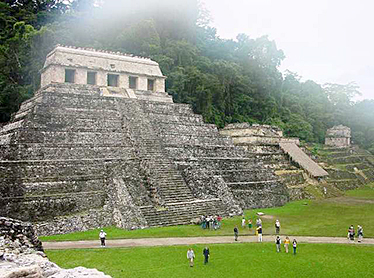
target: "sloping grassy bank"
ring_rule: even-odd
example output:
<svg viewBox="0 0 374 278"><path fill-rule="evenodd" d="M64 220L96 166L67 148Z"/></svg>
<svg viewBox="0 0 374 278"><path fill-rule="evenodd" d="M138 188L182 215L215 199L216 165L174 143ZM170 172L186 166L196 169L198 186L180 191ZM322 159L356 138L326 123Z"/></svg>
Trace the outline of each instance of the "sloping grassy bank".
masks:
<svg viewBox="0 0 374 278"><path fill-rule="evenodd" d="M262 209L249 210L245 211L245 215L246 219L251 218L255 225L256 213L260 211L266 213L262 218L265 235L274 233L274 223L277 218L281 223L281 234L312 236L345 236L349 225L353 224L356 228L358 224L363 225L365 237L374 237L374 189L370 187L348 191L345 196L336 198L313 200L304 200L291 202L281 207ZM254 230L245 229L241 228L241 216L229 218L223 220L221 229L217 230L205 230L198 226L192 225L152 228L132 231L124 230L114 227L106 227L105 230L108 235L108 239L129 238L162 237L180 237L203 236L232 235L234 226L238 225L240 234L254 234ZM100 229L90 230L91 231L79 232L70 234L41 237L41 241L64 241L87 240L97 240Z"/></svg>

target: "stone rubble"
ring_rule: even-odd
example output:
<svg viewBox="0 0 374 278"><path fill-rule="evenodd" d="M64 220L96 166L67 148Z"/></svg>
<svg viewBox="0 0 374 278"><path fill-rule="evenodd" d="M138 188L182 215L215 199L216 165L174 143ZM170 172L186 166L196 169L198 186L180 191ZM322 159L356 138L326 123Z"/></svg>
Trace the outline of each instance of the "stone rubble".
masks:
<svg viewBox="0 0 374 278"><path fill-rule="evenodd" d="M95 269L89 269L82 267L77 267L73 269L62 269L54 263L49 261L45 254L42 251L42 244L35 235L31 224L8 218L0 217L0 278L47 278L80 278L84 277L105 278L111 277Z"/></svg>

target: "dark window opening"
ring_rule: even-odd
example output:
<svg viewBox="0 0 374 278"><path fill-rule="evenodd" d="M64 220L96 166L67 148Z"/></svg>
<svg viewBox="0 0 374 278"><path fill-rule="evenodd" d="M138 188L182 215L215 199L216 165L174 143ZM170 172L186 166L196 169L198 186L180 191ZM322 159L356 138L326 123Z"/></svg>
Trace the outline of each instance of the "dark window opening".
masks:
<svg viewBox="0 0 374 278"><path fill-rule="evenodd" d="M129 88L132 89L137 89L137 77L130 76L129 79Z"/></svg>
<svg viewBox="0 0 374 278"><path fill-rule="evenodd" d="M155 80L152 79L148 79L147 87L148 91L154 91L154 86Z"/></svg>
<svg viewBox="0 0 374 278"><path fill-rule="evenodd" d="M65 69L65 82L68 83L74 83L75 79L75 70L69 69Z"/></svg>
<svg viewBox="0 0 374 278"><path fill-rule="evenodd" d="M87 84L94 85L96 85L96 72L87 72Z"/></svg>
<svg viewBox="0 0 374 278"><path fill-rule="evenodd" d="M119 76L117 75L112 74L108 74L107 78L107 82L108 86L117 87L118 87L118 80Z"/></svg>

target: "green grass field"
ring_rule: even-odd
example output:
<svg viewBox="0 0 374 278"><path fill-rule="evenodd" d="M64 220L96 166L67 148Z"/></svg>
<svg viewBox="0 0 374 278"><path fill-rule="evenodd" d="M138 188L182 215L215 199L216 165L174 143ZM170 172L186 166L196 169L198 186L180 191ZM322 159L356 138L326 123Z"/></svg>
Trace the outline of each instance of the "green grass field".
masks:
<svg viewBox="0 0 374 278"><path fill-rule="evenodd" d="M306 200L291 202L282 207L250 210L245 211L246 220L249 216L255 224L256 212L260 211L266 214L262 217L264 230L265 235L274 233L274 223L277 218L281 223L281 234L313 236L345 236L349 225L353 224L356 228L358 224L363 225L365 237L374 237L374 190L371 186L366 188L349 191L342 197L328 199ZM253 234L254 230L243 229L240 227L241 217L228 218L223 220L223 224L221 229L216 231L202 229L198 226L190 225L167 227L145 229L132 231L124 230L113 227L106 227L105 230L108 235L107 239L126 238L165 237L215 236L218 235L232 235L233 226L238 225L240 234ZM73 233L71 234L41 237L41 241L90 240L98 240L99 229L89 231Z"/></svg>
<svg viewBox="0 0 374 278"><path fill-rule="evenodd" d="M196 258L194 268L189 268L186 256L186 251L190 246L178 246L135 248L107 249L70 250L46 251L49 259L64 268L71 268L79 266L98 269L115 278L134 277L170 277L289 277L374 277L374 247L362 245L316 244L298 244L297 255L286 254L282 248L282 253L275 253L275 244L269 243L254 243L242 244L221 244L209 246L211 255L209 265L203 265L202 245L191 246L195 251Z"/></svg>

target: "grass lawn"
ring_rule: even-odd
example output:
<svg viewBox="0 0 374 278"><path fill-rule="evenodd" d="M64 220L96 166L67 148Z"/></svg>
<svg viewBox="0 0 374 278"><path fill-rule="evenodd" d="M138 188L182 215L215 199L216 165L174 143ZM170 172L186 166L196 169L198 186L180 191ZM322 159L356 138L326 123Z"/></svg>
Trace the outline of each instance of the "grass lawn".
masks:
<svg viewBox="0 0 374 278"><path fill-rule="evenodd" d="M374 200L374 191L373 186L374 188L374 183L373 183L361 189L351 190L346 192L346 196L354 197L364 199L370 199Z"/></svg>
<svg viewBox="0 0 374 278"><path fill-rule="evenodd" d="M204 266L202 252L204 245L184 246L146 247L136 248L106 249L72 250L62 250L46 251L49 259L64 268L71 268L79 266L98 269L115 278L134 277L150 277L154 278L161 277L246 277L374 277L374 247L362 245L314 244L298 244L297 255L286 254L282 245L282 253L275 253L275 244L269 243L254 243L242 244L221 244L209 246L211 255L209 264ZM190 246L194 249L196 257L194 268L189 268L185 253Z"/></svg>
<svg viewBox="0 0 374 278"><path fill-rule="evenodd" d="M247 220L249 216L255 225L256 212L260 211L266 214L262 217L264 230L265 235L274 233L274 223L277 218L281 223L281 234L313 236L346 236L348 226L352 224L357 227L358 223L364 227L364 237L374 237L374 190L371 186L366 188L349 191L342 197L328 199L308 200L297 201L291 202L282 207L249 210L245 211L245 216ZM229 218L223 220L222 228L216 231L204 230L198 226L190 225L167 227L154 228L130 231L120 229L113 227L106 227L105 230L108 234L107 239L126 238L165 237L211 236L222 235L232 235L234 226L238 225L240 234L254 234L253 230L244 229L240 228L241 216ZM89 231L73 233L71 234L41 237L41 241L89 240L98 240L99 229Z"/></svg>

